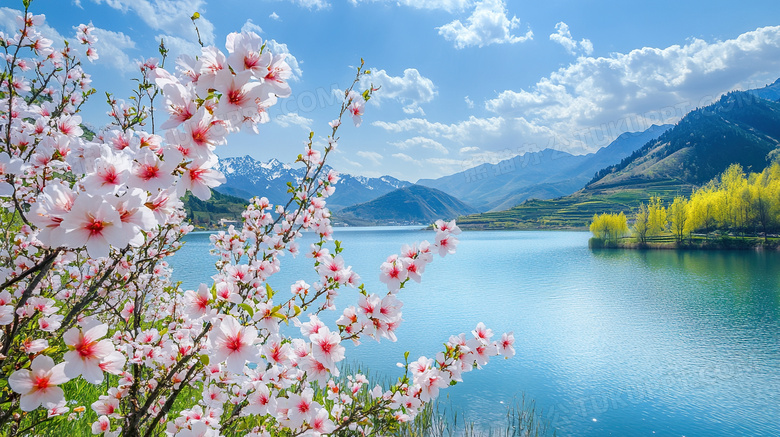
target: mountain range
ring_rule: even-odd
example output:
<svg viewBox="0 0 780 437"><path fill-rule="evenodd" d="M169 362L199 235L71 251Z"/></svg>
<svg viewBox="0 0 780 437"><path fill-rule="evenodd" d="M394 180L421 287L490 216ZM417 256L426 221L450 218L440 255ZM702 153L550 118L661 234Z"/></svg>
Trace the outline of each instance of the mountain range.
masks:
<svg viewBox="0 0 780 437"><path fill-rule="evenodd" d="M475 207L481 211L498 211L508 209L530 198L549 199L563 196L573 193L581 188L591 179L596 172L607 166L618 163L644 144L669 129L672 125L654 125L642 132L624 133L607 146L587 155L575 155L552 149L546 149L536 152L528 152L494 164L485 163L465 171L433 180L429 179L418 180L417 184L439 189Z"/></svg>
<svg viewBox="0 0 780 437"><path fill-rule="evenodd" d="M780 102L760 98L759 95L772 96L771 91L778 89L778 81L764 90L726 93L715 103L688 113L673 127L655 139L648 142L618 164L604 168L582 189L568 196L547 200L534 199L505 211L488 213L461 218L458 224L465 228L491 229L557 227L585 227L594 213L630 211L653 196L659 196L668 201L676 195L687 195L696 187L704 184L716 177L733 163L740 163L746 171L759 172L780 155Z"/></svg>
<svg viewBox="0 0 780 437"><path fill-rule="evenodd" d="M261 162L248 155L241 157L220 158L216 168L226 176L226 183L218 187L216 191L245 199L249 199L255 196L266 196L272 204L284 204L289 198L287 182L299 182L304 176L304 167L294 167L274 159L267 162ZM409 186L410 182L399 180L390 176L383 176L379 178L371 178L346 174L341 174L334 195L328 198L328 207L335 211L355 204L369 201L388 193L396 189ZM324 172L331 170L330 166L325 166Z"/></svg>

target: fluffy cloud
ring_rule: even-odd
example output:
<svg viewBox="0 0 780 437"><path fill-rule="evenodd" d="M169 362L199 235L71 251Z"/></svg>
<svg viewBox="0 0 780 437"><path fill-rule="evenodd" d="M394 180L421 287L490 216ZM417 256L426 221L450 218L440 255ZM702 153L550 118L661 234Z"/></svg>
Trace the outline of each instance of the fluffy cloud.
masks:
<svg viewBox="0 0 780 437"><path fill-rule="evenodd" d="M275 12L272 12L269 16L269 18L276 21L280 21L281 20L279 15Z"/></svg>
<svg viewBox="0 0 780 437"><path fill-rule="evenodd" d="M466 20L465 25L458 19L438 28L440 34L447 40L453 42L456 48L460 49L471 46L481 47L492 44L513 43L523 42L532 38L534 33L529 29L524 36L515 36L512 31L520 26L520 20L515 16L508 18L505 4L503 0L484 0L476 4L474 11Z"/></svg>
<svg viewBox="0 0 780 437"><path fill-rule="evenodd" d="M99 28L95 28L93 32L97 40L94 46L98 53L99 58L95 63L106 65L110 67L116 68L123 72L130 73L137 70L136 62L132 62L125 50L135 49L135 42L128 36L121 32L115 32Z"/></svg>
<svg viewBox="0 0 780 437"><path fill-rule="evenodd" d="M363 78L361 84L361 88L367 88L372 85L381 88L380 92L374 94L371 101L378 104L385 99L393 99L399 101L403 106L404 112L408 114L419 113L424 116L424 112L420 105L432 101L437 93L434 83L428 78L421 75L417 69L409 68L403 71L403 76L391 76L384 70L372 70L372 74Z"/></svg>
<svg viewBox="0 0 780 437"><path fill-rule="evenodd" d="M98 41L94 45L99 55L99 59L94 63L114 68L124 73L136 71L136 64L126 52L136 48L135 42L128 36L121 32L115 32L99 28L95 28L93 32ZM15 17L22 14L22 11L4 7L0 7L0 29L12 34L17 31ZM75 43L76 27L73 28L73 34L67 37L63 36L55 29L44 23L36 29L45 37L53 41L53 47L62 47L65 39ZM83 55L82 44L72 44L72 47Z"/></svg>
<svg viewBox="0 0 780 437"><path fill-rule="evenodd" d="M451 124L428 121L424 118L408 118L394 122L376 121L373 125L392 133L410 132L436 139L445 139L461 146L460 153L469 153L479 146L481 154L510 152L514 154L548 147L575 153L586 153L606 145L623 132L645 130L653 124L675 122L691 109L709 104L723 93L735 89L743 89L772 82L777 78L780 70L780 26L760 28L725 41L708 42L694 38L684 45L674 45L663 49L646 47L623 54L616 53L606 57L580 57L573 63L541 79L529 90L506 90L484 103L486 109L494 113L493 117L482 118L474 117ZM437 161L437 165L445 165L445 161Z"/></svg>
<svg viewBox="0 0 780 437"><path fill-rule="evenodd" d="M377 166L381 165L381 160L382 162L383 156L377 152L359 151L357 153L358 157L359 156L367 159L373 162Z"/></svg>
<svg viewBox="0 0 780 437"><path fill-rule="evenodd" d="M274 122L283 127L288 127L293 125L299 126L305 130L310 131L310 127L313 122L313 120L299 115L298 113L290 113L286 114L280 115L274 118Z"/></svg>
<svg viewBox="0 0 780 437"><path fill-rule="evenodd" d="M583 39L578 42L572 38L568 25L563 22L558 22L555 27L556 33L550 34L550 40L559 44L565 48L571 55L576 55L581 52L589 56L593 51L593 43L588 39Z"/></svg>
<svg viewBox="0 0 780 437"><path fill-rule="evenodd" d="M399 153L392 154L392 157L399 159L406 162L412 163L418 166L422 166L422 163L418 160L408 155L399 152Z"/></svg>
<svg viewBox="0 0 780 437"><path fill-rule="evenodd" d="M571 140L589 130L609 128L600 144L593 143L593 138L582 140L590 150L605 143L626 130L642 130L654 123L675 121L695 107L708 104L725 92L775 80L780 70L780 26L760 28L726 41L708 42L694 38L684 45L674 45L663 49L646 47L625 54L615 53L607 57L580 57L572 64L555 72L539 81L529 90L504 90L497 97L486 102L486 108L501 117L524 117L536 126L547 126L563 133L568 132Z"/></svg>
<svg viewBox="0 0 780 437"><path fill-rule="evenodd" d="M434 150L442 154L447 154L450 152L441 143L436 141L429 138L418 136L419 137L410 138L403 141L391 143L390 144L403 150L411 148L425 148L429 149Z"/></svg>
<svg viewBox="0 0 780 437"><path fill-rule="evenodd" d="M247 20L244 24L241 29L241 32L253 32L257 34L261 34L263 33L263 29L258 25L253 22L252 19L247 19Z"/></svg>
<svg viewBox="0 0 780 437"><path fill-rule="evenodd" d="M478 147L471 146L467 147L464 147L460 148L459 152L462 154L479 151L481 149Z"/></svg>
<svg viewBox="0 0 780 437"><path fill-rule="evenodd" d="M325 9L330 7L330 5L327 1L321 0L289 0L293 3L299 6L312 10L312 9L317 10Z"/></svg>
<svg viewBox="0 0 780 437"><path fill-rule="evenodd" d="M158 41L163 40L165 46L169 51L168 56L169 62L174 59L174 61L181 55L186 54L192 56L201 53L201 48L197 41L198 40L192 40L188 38L183 38L171 35L163 34L159 34L154 38ZM166 63L167 68L172 64Z"/></svg>
<svg viewBox="0 0 780 437"><path fill-rule="evenodd" d="M411 7L418 9L439 10L444 10L448 12L453 12L462 11L470 7L474 4L474 0L402 0L394 2L398 4ZM388 0L349 0L354 5L360 3L379 2Z"/></svg>
<svg viewBox="0 0 780 437"><path fill-rule="evenodd" d="M125 13L131 12L153 30L161 31L168 35L197 41L197 34L190 18L194 12L202 12L205 8L205 0L91 0L95 3L108 5ZM207 45L214 44L214 24L202 17L196 21L203 43Z"/></svg>

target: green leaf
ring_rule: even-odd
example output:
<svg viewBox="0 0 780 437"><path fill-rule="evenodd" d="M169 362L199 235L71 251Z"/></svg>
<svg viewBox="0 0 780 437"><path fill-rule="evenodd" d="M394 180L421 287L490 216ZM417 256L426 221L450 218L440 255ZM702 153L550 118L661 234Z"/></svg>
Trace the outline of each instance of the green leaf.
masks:
<svg viewBox="0 0 780 437"><path fill-rule="evenodd" d="M408 351L404 352L404 358L407 362L410 354L410 353L411 352Z"/></svg>
<svg viewBox="0 0 780 437"><path fill-rule="evenodd" d="M245 303L241 303L243 304L239 304L239 307L243 309L252 317L253 317L254 313L254 309L249 305Z"/></svg>
<svg viewBox="0 0 780 437"><path fill-rule="evenodd" d="M268 297L270 299L273 297L274 293L273 289L271 287L267 282L265 285Z"/></svg>
<svg viewBox="0 0 780 437"><path fill-rule="evenodd" d="M200 362L205 366L208 366L209 364L209 356L206 354L201 354L199 357Z"/></svg>

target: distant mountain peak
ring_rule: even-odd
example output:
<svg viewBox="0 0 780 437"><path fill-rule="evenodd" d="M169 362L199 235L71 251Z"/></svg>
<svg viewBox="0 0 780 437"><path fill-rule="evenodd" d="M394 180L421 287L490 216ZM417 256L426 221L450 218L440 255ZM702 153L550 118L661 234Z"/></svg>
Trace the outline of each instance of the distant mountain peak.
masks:
<svg viewBox="0 0 780 437"><path fill-rule="evenodd" d="M254 196L266 196L270 202L276 204L286 202L289 198L287 182L292 181L300 181L304 176L305 167L286 164L275 158L262 162L249 155L238 157L220 158L216 168L226 176L227 182L216 189L220 192L248 199ZM410 182L402 181L386 175L379 178L372 178L344 173L340 177L335 194L327 199L328 206L332 210L337 210L347 206L372 200L395 189L411 185ZM326 173L332 168L326 165L323 169Z"/></svg>

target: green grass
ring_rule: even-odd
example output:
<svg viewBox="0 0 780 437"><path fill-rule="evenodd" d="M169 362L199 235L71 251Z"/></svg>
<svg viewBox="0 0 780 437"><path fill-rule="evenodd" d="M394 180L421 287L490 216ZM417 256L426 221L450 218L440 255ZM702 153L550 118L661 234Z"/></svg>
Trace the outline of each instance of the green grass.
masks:
<svg viewBox="0 0 780 437"><path fill-rule="evenodd" d="M647 202L651 196L659 196L663 198L672 198L677 195L689 195L693 187L672 180L633 185L628 188L618 188L586 189L566 197L548 200L531 199L506 211L491 212L458 218L458 225L465 229L497 230L504 229L587 229L594 214L624 212L628 215L643 202Z"/></svg>
<svg viewBox="0 0 780 437"><path fill-rule="evenodd" d="M531 437L554 436L554 432L546 421L542 420L542 413L537 411L535 402L523 398L507 409L504 421L486 429L478 427L467 417L452 407L447 408L443 406L444 401L428 404L419 412L414 421L401 425L399 429L387 434L402 437L448 437L452 436L477 437ZM84 407L84 411L78 414L76 420L68 420L67 415L45 420L46 412L40 409L25 415L22 419L19 430L24 430L37 423L35 427L19 435L47 437L92 437L91 424L97 420L97 416L90 405L107 391L108 384L94 385L79 378L63 385L71 410L80 406ZM191 392L182 394L171 411L176 412L195 404L201 397L200 392L193 390ZM361 373L370 377L370 372L358 366L344 365L341 371L342 375ZM246 435L245 428L255 426L247 419L239 429L232 432L224 432L225 436L236 437ZM367 403L371 401L368 393L361 392L357 398ZM389 387L388 381L380 381L381 386ZM175 417L177 413L173 413L170 418Z"/></svg>

